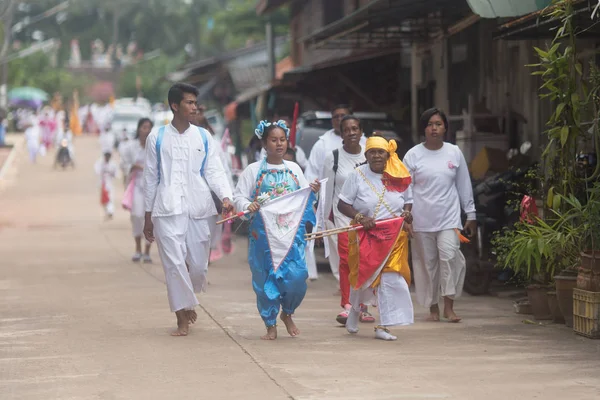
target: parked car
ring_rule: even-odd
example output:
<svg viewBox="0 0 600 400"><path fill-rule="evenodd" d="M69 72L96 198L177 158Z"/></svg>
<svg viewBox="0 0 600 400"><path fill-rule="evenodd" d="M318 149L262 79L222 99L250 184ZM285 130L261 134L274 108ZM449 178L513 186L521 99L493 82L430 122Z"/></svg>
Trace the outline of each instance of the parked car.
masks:
<svg viewBox="0 0 600 400"><path fill-rule="evenodd" d="M173 118L173 114L171 110L160 110L154 112L153 117L154 126L161 126L169 124L172 120Z"/></svg>
<svg viewBox="0 0 600 400"><path fill-rule="evenodd" d="M120 98L115 101L114 110L111 125L112 132L115 134L117 142L123 139L122 135L126 133L130 140L135 136L139 119L146 117L151 117L152 113L152 109L148 100L143 98Z"/></svg>
<svg viewBox="0 0 600 400"><path fill-rule="evenodd" d="M356 112L352 114L360 119L364 134L369 138L374 132L378 132L388 139L393 139L397 141L398 145L398 155L402 158L407 151L414 145L409 127L403 127L401 123L390 118L386 113L370 112ZM309 111L302 114L298 121L297 141L298 145L302 148L308 157L310 156L310 151L321 135L332 128L331 120L332 116L330 112L324 111Z"/></svg>

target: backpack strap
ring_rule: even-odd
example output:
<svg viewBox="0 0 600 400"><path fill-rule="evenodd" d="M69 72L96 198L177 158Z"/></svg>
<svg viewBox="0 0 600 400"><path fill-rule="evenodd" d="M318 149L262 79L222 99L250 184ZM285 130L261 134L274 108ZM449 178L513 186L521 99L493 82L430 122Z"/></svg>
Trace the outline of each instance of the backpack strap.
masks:
<svg viewBox="0 0 600 400"><path fill-rule="evenodd" d="M156 146L157 166L158 182L160 182L161 174L161 146L164 134L165 129L165 125L164 125L159 128L159 129L157 137Z"/></svg>
<svg viewBox="0 0 600 400"><path fill-rule="evenodd" d="M205 153L205 157L202 163L200 173L203 178L205 175L205 169L206 163L208 156L209 153L208 140L206 133L199 127L198 126L198 131L199 131L202 137Z"/></svg>
<svg viewBox="0 0 600 400"><path fill-rule="evenodd" d="M333 162L334 160L333 166L333 170L334 174L337 174L339 159L339 149L335 149L334 151L333 149Z"/></svg>
<svg viewBox="0 0 600 400"><path fill-rule="evenodd" d="M156 144L157 164L158 177L158 181L160 182L161 166L161 146L164 135L165 130L165 126L160 127L158 132ZM203 130L198 127L198 131L202 137L205 153L205 157L202 163L200 171L200 175L204 178L205 172L206 162L208 157L208 153L209 149L208 144L208 139L206 134Z"/></svg>

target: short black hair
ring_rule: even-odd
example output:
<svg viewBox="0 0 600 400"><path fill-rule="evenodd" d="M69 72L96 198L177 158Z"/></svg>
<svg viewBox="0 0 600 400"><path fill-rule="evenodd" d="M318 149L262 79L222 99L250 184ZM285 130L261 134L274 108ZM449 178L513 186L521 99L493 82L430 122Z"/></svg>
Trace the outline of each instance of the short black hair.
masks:
<svg viewBox="0 0 600 400"><path fill-rule="evenodd" d="M447 133L449 126L447 117L443 110L436 108L432 108L423 112L422 116L421 114L420 122L423 133L425 131L428 125L431 118L435 115L439 115L443 122Z"/></svg>
<svg viewBox="0 0 600 400"><path fill-rule="evenodd" d="M143 124L147 122L151 124L151 129L153 128L154 124L150 118L144 117L139 120L137 126L135 137L137 140L139 137L139 131Z"/></svg>
<svg viewBox="0 0 600 400"><path fill-rule="evenodd" d="M288 146L286 152L286 154L291 155L294 162L296 162L296 153L295 149L294 149L290 146Z"/></svg>
<svg viewBox="0 0 600 400"><path fill-rule="evenodd" d="M362 127L361 122L359 118L351 114L349 115L345 115L347 116L343 117L340 123L340 127L341 125L342 127L344 122L352 120L357 122L358 125L362 132Z"/></svg>
<svg viewBox="0 0 600 400"><path fill-rule="evenodd" d="M352 108L349 105L345 104L337 104L339 105L335 105L331 110L332 116L335 112L336 111L342 109L348 110L351 115L353 112Z"/></svg>
<svg viewBox="0 0 600 400"><path fill-rule="evenodd" d="M199 92L197 88L191 85L185 83L176 83L169 89L168 96L168 102L170 109L174 112L172 104L180 104L184 97L185 93L193 94L197 99Z"/></svg>

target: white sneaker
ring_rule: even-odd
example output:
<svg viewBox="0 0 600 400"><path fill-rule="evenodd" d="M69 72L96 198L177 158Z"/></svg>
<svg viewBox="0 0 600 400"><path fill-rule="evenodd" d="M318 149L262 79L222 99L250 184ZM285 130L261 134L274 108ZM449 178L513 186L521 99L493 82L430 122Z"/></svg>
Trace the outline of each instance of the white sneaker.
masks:
<svg viewBox="0 0 600 400"><path fill-rule="evenodd" d="M152 259L151 259L150 255L143 255L143 259L142 257L143 263L150 264L152 263Z"/></svg>
<svg viewBox="0 0 600 400"><path fill-rule="evenodd" d="M135 253L132 258L132 261L135 262L139 262L141 260L142 256L142 254L140 253Z"/></svg>

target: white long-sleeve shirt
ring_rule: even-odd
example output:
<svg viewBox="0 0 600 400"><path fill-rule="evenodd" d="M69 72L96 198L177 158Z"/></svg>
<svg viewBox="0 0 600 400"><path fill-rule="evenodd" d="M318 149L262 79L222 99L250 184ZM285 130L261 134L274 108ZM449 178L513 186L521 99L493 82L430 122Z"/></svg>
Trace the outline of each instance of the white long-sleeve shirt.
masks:
<svg viewBox="0 0 600 400"><path fill-rule="evenodd" d="M467 164L463 154L459 147L445 142L441 149L433 151L428 149L422 144L417 145L407 152L403 161L411 175L414 200L412 212L414 218L413 229L417 232L437 232L454 228L462 229L461 208L467 215L468 220L476 220L471 180Z"/></svg>
<svg viewBox="0 0 600 400"><path fill-rule="evenodd" d="M104 184L108 191L112 191L112 182L118 175L118 168L116 163L112 160L107 163L104 157L99 158L94 165L94 169L99 178L100 185Z"/></svg>
<svg viewBox="0 0 600 400"><path fill-rule="evenodd" d="M306 178L310 183L322 175L323 162L328 153L330 153L334 150L343 146L343 140L341 136L336 134L333 129L328 131L321 136L319 138L311 150L305 173ZM363 148L366 146L366 138L363 134L360 143Z"/></svg>
<svg viewBox="0 0 600 400"><path fill-rule="evenodd" d="M327 178L328 180L326 187L325 200L325 217L328 219L333 209L334 222L336 227L342 227L350 225L351 219L341 213L338 209L339 196L345 183L348 178L360 164L364 163L366 159L364 153L364 147L359 154L353 154L347 153L342 147L339 148L338 165L337 174L333 170L334 162L333 151L327 154L324 161L321 175L319 179Z"/></svg>
<svg viewBox="0 0 600 400"><path fill-rule="evenodd" d="M161 155L160 176L159 180L158 166L156 149L159 127L153 129L146 141L146 155L144 171L145 199L145 212L152 212L152 217L162 217L182 214L184 209L183 204L187 204L190 218L197 219L205 218L218 214L210 192L214 191L220 199L232 198L232 191L229 184L217 150L218 143L213 139L210 133L202 128L190 125L185 132L179 133L172 124L167 124L165 128L160 148ZM200 170L206 157L205 176L201 177ZM203 134L208 145L208 156L204 144Z"/></svg>
<svg viewBox="0 0 600 400"><path fill-rule="evenodd" d="M252 198L256 189L256 184L262 161L258 161L249 165L241 174L234 192L234 203L237 211L245 211L252 202ZM305 178L303 173L299 165L293 162L288 161L284 161L284 163L279 165L271 164L266 164L268 169L272 169L281 170L287 167L297 178L301 189L309 186L308 182Z"/></svg>

